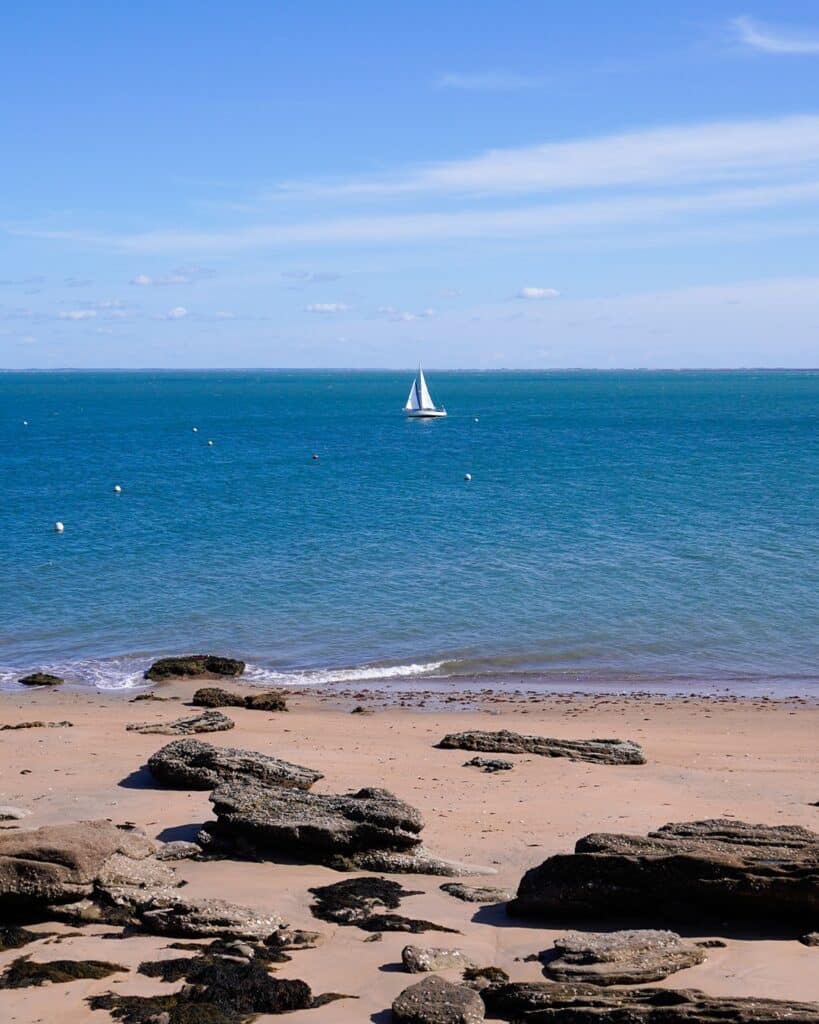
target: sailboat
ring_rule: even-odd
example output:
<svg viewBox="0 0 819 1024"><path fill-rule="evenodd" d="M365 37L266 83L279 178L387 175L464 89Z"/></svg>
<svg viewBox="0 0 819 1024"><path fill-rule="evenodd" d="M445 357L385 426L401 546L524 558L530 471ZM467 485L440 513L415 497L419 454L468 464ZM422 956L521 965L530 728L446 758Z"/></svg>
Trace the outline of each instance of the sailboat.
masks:
<svg viewBox="0 0 819 1024"><path fill-rule="evenodd" d="M439 418L448 415L444 407L436 407L432 400L427 386L422 367L419 364L418 375L413 381L404 410L405 416L412 418Z"/></svg>

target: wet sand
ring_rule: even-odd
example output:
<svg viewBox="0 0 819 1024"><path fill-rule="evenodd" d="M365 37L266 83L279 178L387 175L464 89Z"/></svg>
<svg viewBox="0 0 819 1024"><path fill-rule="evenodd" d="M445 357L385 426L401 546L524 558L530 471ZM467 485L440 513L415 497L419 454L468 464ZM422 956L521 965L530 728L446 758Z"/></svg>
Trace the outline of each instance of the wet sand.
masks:
<svg viewBox="0 0 819 1024"><path fill-rule="evenodd" d="M212 743L266 752L324 772L316 792L340 792L365 786L383 786L420 809L425 817L424 843L433 853L473 866L476 882L515 888L522 872L554 853L571 851L576 838L593 831L644 832L669 821L728 816L751 822L818 827L819 706L807 700L591 696L475 695L447 700L417 694L397 704L395 695L315 690L290 693L287 714L224 708L236 724L233 730L200 737ZM176 718L189 711L185 701L200 683L180 681L155 690L168 701L130 703L124 694L39 689L0 695L0 725L28 720L71 721L73 726L0 732L0 802L31 810L30 818L0 826L27 828L49 823L98 818L133 823L158 840L191 839L211 814L207 792L157 790L144 766L148 756L172 738L126 732L126 723ZM288 1015L293 1022L389 1021L385 1011L399 991L418 978L399 968L404 944L457 946L478 962L503 967L514 980L541 980L541 965L517 959L548 948L563 930L509 920L502 909L463 903L440 891L441 877L395 876L408 888L424 892L403 901L400 912L460 930L461 936L384 934L382 942L366 942L367 933L318 921L311 916L308 888L347 877L322 866L225 861L181 862L176 867L189 895L213 895L282 914L295 927L323 932L319 947L298 952L276 974L306 980L316 993L338 990L360 998ZM709 993L819 1001L819 952L792 939L756 938L751 933L726 937L727 948L709 950L707 962L672 975L662 986L699 988ZM511 730L567 738L615 737L639 741L649 761L645 766L602 766L527 755L500 755L516 763L513 770L490 775L464 765L471 753L434 747L445 733L470 728ZM88 1010L84 997L107 991L141 994L172 990L160 982L131 973L100 980L0 993L0 1018L16 1024L53 1020L57 1011L63 1024L109 1019L106 1012ZM142 960L176 955L163 937L99 938L112 928L93 926L62 941L39 943L0 954L0 969L23 952L38 960L63 958L112 960L133 968ZM77 932L51 923L37 929ZM358 704L372 713L350 714Z"/></svg>

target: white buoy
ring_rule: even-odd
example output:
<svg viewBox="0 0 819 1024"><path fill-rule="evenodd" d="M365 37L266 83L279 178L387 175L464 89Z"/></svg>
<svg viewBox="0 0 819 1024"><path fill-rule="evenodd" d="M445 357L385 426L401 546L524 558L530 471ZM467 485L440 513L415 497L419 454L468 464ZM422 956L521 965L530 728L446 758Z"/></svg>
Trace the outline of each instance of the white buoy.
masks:
<svg viewBox="0 0 819 1024"><path fill-rule="evenodd" d="M213 440L208 439L207 444L209 446L213 446L214 443Z"/></svg>
<svg viewBox="0 0 819 1024"><path fill-rule="evenodd" d="M24 420L22 424L26 428L29 424L27 420Z"/></svg>
<svg viewBox="0 0 819 1024"><path fill-rule="evenodd" d="M60 533L64 532L64 525L61 521L57 521L54 525L55 532Z"/></svg>
<svg viewBox="0 0 819 1024"><path fill-rule="evenodd" d="M472 476L469 472L464 475L464 480L468 482L472 480Z"/></svg>
<svg viewBox="0 0 819 1024"><path fill-rule="evenodd" d="M476 417L474 418L474 422L478 423L480 418Z"/></svg>
<svg viewBox="0 0 819 1024"><path fill-rule="evenodd" d="M122 488L119 484L115 484L113 489L115 494L119 494L122 492Z"/></svg>
<svg viewBox="0 0 819 1024"><path fill-rule="evenodd" d="M197 431L198 433L198 427L194 426L193 428L192 426L192 432L196 433Z"/></svg>

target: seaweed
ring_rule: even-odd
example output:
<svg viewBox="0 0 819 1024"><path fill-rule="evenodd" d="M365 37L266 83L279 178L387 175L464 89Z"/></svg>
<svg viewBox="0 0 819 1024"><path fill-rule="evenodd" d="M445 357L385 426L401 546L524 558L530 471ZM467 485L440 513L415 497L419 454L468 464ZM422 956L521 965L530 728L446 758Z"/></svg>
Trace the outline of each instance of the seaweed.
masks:
<svg viewBox="0 0 819 1024"><path fill-rule="evenodd" d="M6 926L0 928L0 951L20 948L34 941L44 938L54 933L36 933L22 927Z"/></svg>
<svg viewBox="0 0 819 1024"><path fill-rule="evenodd" d="M323 920L343 925L355 925L365 931L378 932L413 932L435 931L457 933L453 930L427 921L407 918L395 913L382 913L381 909L396 910L404 897L423 894L418 891L405 890L398 882L377 877L362 877L344 880L325 886L313 888L309 890L316 898L316 902L311 908L313 915Z"/></svg>
<svg viewBox="0 0 819 1024"><path fill-rule="evenodd" d="M100 979L117 972L126 972L128 968L109 962L93 960L84 961L58 960L41 963L31 962L28 956L16 958L0 977L0 989L15 989L42 985L47 982L62 983L85 979Z"/></svg>

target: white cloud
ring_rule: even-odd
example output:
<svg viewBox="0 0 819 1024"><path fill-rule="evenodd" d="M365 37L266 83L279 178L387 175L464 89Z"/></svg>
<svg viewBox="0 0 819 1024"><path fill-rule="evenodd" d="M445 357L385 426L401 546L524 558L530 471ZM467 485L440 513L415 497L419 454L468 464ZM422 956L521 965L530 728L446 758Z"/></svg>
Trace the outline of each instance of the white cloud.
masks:
<svg viewBox="0 0 819 1024"><path fill-rule="evenodd" d="M143 274L139 274L132 279L130 283L137 286L144 287L151 286L154 282L150 276Z"/></svg>
<svg viewBox="0 0 819 1024"><path fill-rule="evenodd" d="M177 306L168 311L164 318L170 320L177 320L182 319L188 316L188 310L182 306Z"/></svg>
<svg viewBox="0 0 819 1024"><path fill-rule="evenodd" d="M304 307L305 311L310 313L327 314L341 313L347 311L348 306L343 303L311 303Z"/></svg>
<svg viewBox="0 0 819 1024"><path fill-rule="evenodd" d="M519 75L512 73L493 71L488 72L466 73L450 72L440 75L436 84L440 87L471 91L508 91L522 89L542 87L545 83L545 78Z"/></svg>
<svg viewBox="0 0 819 1024"><path fill-rule="evenodd" d="M751 48L773 54L788 55L819 55L819 29L811 32L776 29L746 16L735 17L731 24L741 42Z"/></svg>
<svg viewBox="0 0 819 1024"><path fill-rule="evenodd" d="M79 321L96 318L97 314L96 310L92 309L81 309L77 310L59 311L58 318L62 320Z"/></svg>
<svg viewBox="0 0 819 1024"><path fill-rule="evenodd" d="M129 283L139 287L158 287L192 284L197 280L213 276L213 271L203 267L193 265L179 268L169 275L161 277L154 277L143 273L137 274Z"/></svg>
<svg viewBox="0 0 819 1024"><path fill-rule="evenodd" d="M413 322L418 320L431 318L435 315L435 311L429 307L418 313L407 311L403 311L391 305L377 307L377 313L395 322Z"/></svg>
<svg viewBox="0 0 819 1024"><path fill-rule="evenodd" d="M555 297L559 295L559 291L553 288L535 287L532 286L520 288L516 295L517 298L528 300L538 300Z"/></svg>
<svg viewBox="0 0 819 1024"><path fill-rule="evenodd" d="M216 311L213 315L214 319L221 320L229 320L235 318L235 314L231 312L227 311Z"/></svg>

